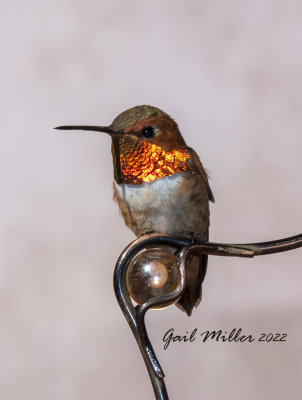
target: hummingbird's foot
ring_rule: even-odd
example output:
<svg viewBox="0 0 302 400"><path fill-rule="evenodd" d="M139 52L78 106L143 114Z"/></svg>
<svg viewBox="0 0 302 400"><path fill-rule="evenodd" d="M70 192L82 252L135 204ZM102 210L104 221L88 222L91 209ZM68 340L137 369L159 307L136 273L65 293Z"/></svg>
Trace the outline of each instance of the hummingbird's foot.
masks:
<svg viewBox="0 0 302 400"><path fill-rule="evenodd" d="M151 234L156 233L155 231L146 231L148 232L144 232L141 236L143 236Z"/></svg>
<svg viewBox="0 0 302 400"><path fill-rule="evenodd" d="M189 238L191 239L192 243L193 244L197 242L200 242L201 240L201 238L199 234L195 234L194 232L190 232L188 235Z"/></svg>

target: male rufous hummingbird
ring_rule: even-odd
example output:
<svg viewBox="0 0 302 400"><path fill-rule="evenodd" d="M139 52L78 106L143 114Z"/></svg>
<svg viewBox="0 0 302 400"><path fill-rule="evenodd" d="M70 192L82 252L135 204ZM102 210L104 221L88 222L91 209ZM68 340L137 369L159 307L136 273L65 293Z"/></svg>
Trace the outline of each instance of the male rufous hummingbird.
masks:
<svg viewBox="0 0 302 400"><path fill-rule="evenodd" d="M110 135L112 139L112 150L114 173L113 189L114 193L114 199L118 204L126 225L132 230L137 237L151 232L164 233L180 236L194 235L199 237L203 240L208 240L209 222L209 201L215 202L208 182L208 178L198 156L193 149L187 146L176 123L168 114L157 108L145 104L128 109L117 116L109 126L62 126L55 128L69 130L73 129L104 132ZM176 305L190 316L193 308L197 306L201 300L202 292L202 285L207 269L207 255L195 256L188 257L186 264L186 289Z"/></svg>

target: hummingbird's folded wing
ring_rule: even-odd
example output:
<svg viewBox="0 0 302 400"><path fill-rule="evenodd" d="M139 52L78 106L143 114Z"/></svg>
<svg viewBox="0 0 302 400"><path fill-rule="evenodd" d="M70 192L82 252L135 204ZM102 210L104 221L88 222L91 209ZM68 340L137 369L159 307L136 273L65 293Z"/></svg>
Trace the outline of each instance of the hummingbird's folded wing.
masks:
<svg viewBox="0 0 302 400"><path fill-rule="evenodd" d="M188 160L188 162L190 169L200 175L204 182L206 186L207 193L209 201L213 202L214 203L215 201L214 196L210 187L208 180L208 176L200 160L198 155L196 153L192 148L188 148L190 156Z"/></svg>

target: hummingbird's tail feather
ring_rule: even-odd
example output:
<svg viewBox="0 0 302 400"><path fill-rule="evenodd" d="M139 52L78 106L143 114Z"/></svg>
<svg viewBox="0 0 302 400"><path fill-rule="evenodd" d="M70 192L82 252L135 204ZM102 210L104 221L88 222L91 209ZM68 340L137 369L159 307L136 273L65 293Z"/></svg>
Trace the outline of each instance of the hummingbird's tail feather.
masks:
<svg viewBox="0 0 302 400"><path fill-rule="evenodd" d="M202 283L205 277L207 269L208 255L197 256L189 255L185 266L186 272L186 288L183 294L176 304L176 306L186 313L189 317L191 315L193 308L198 306L202 298Z"/></svg>

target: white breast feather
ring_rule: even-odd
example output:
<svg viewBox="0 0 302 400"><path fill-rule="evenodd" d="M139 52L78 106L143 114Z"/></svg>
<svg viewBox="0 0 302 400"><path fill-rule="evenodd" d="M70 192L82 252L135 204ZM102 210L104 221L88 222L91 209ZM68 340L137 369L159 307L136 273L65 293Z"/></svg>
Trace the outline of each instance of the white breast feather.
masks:
<svg viewBox="0 0 302 400"><path fill-rule="evenodd" d="M148 232L161 232L170 233L197 232L204 229L202 218L197 209L193 214L190 204L192 196L195 191L200 191L199 181L192 180L192 184L188 189L188 185L181 185L184 178L183 174L175 173L173 176L161 178L149 183L143 183L139 185L118 184L114 182L118 195L122 201L127 207L133 223L127 225L138 235ZM185 186L185 191L182 186Z"/></svg>

